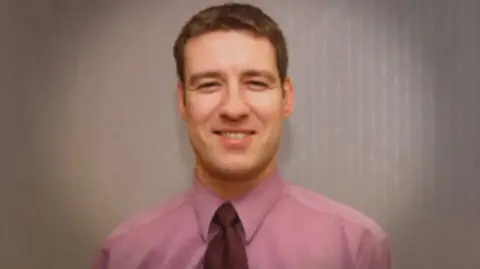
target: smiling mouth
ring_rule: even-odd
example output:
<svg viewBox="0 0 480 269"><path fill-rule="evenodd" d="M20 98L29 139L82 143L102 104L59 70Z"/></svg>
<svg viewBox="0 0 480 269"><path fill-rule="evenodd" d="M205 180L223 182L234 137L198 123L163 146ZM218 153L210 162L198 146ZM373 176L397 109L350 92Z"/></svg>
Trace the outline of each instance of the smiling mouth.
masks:
<svg viewBox="0 0 480 269"><path fill-rule="evenodd" d="M230 139L237 140L243 139L251 135L255 135L255 131L222 131L218 130L220 131L214 131L214 134Z"/></svg>

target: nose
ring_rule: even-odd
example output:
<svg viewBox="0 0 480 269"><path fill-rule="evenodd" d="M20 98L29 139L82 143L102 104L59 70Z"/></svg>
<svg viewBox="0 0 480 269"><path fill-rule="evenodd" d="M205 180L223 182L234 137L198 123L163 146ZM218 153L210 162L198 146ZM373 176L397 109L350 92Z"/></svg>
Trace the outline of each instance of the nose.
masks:
<svg viewBox="0 0 480 269"><path fill-rule="evenodd" d="M239 87L230 87L224 94L221 108L220 113L220 117L227 120L232 121L238 121L243 119L247 117L249 112L249 107L244 94Z"/></svg>

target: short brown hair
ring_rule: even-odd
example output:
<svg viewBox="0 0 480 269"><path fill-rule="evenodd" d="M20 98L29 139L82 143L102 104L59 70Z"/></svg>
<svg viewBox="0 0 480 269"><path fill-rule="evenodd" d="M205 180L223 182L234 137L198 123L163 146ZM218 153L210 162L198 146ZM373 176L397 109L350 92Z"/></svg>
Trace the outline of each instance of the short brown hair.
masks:
<svg viewBox="0 0 480 269"><path fill-rule="evenodd" d="M185 83L185 77L184 50L187 43L190 39L208 33L221 30L240 30L247 31L259 37L263 37L268 39L274 47L276 60L276 64L281 82L282 84L287 76L288 62L288 52L285 38L281 30L276 22L259 8L250 4L230 3L219 5L209 7L197 13L182 27L181 31L174 44L174 54L177 76L181 83Z"/></svg>

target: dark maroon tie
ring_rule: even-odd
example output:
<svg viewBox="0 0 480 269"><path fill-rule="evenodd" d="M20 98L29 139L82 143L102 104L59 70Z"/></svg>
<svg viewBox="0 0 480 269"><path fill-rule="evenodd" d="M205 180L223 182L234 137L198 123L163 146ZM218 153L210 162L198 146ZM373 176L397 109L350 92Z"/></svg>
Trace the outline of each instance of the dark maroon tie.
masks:
<svg viewBox="0 0 480 269"><path fill-rule="evenodd" d="M213 218L212 222L218 225L219 227L218 233L212 238L208 245L207 250L205 255L204 266L205 269L248 269L248 265L245 246L237 228L236 227L240 222L238 215L233 207L231 203L226 203L218 208Z"/></svg>

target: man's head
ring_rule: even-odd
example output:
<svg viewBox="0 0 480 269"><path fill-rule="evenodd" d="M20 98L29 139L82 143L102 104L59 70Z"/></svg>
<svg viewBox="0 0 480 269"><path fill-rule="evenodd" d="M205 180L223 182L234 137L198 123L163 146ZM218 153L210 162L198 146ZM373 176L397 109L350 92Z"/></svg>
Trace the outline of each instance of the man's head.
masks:
<svg viewBox="0 0 480 269"><path fill-rule="evenodd" d="M212 176L228 180L252 179L273 166L280 139L283 122L291 113L293 105L293 89L290 80L287 76L288 58L285 39L277 24L257 7L244 4L230 3L208 8L194 15L184 26L175 43L174 50L178 79L178 98L182 116L186 120L190 139L200 167Z"/></svg>

